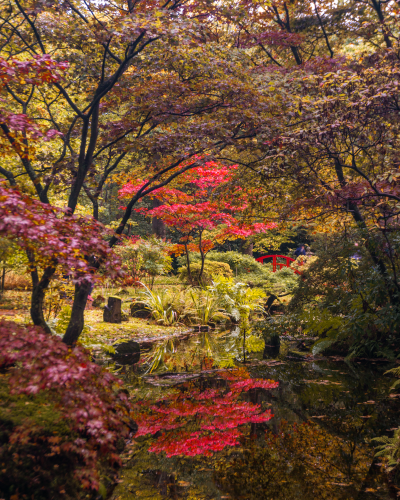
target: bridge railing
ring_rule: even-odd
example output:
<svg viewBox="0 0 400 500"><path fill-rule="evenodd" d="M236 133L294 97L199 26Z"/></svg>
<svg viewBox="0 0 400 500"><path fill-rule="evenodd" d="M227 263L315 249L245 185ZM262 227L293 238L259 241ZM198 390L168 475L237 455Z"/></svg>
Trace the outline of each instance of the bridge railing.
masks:
<svg viewBox="0 0 400 500"><path fill-rule="evenodd" d="M264 260L271 258L272 258L272 262L273 272L277 272L276 271L281 269L284 267L291 267L290 263L295 261L296 260L292 258L287 256L281 255L266 255L256 259L259 263L264 263ZM280 262L276 262L278 258L285 259L285 263ZM301 275L303 274L299 271L293 268L293 271L297 274ZM300 265L304 264L301 261Z"/></svg>

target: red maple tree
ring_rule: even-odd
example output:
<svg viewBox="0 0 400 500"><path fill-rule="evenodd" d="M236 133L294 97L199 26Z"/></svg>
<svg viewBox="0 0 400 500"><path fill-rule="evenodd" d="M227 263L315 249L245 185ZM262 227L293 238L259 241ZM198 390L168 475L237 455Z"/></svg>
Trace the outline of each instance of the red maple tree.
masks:
<svg viewBox="0 0 400 500"><path fill-rule="evenodd" d="M179 234L179 242L170 249L176 254L186 253L186 257L189 281L192 281L189 253L191 251L199 252L201 256L201 267L198 279L201 280L204 267L205 255L218 243L222 243L230 239L246 238L256 233L264 232L278 226L274 223L256 222L247 212L249 205L249 193L239 186L232 183L237 169L236 165L226 166L214 161L205 161L204 165L196 167L181 175L176 188L165 187L154 191L151 195L163 204L153 209L141 208L136 210L150 217L156 217ZM141 188L146 181L135 180L127 183L120 189L119 194L120 198L130 197Z"/></svg>

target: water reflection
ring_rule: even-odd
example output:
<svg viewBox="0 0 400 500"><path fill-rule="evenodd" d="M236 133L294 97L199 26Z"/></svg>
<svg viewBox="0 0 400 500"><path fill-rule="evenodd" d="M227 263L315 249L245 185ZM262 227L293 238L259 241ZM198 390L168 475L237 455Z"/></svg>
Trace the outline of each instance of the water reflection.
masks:
<svg viewBox="0 0 400 500"><path fill-rule="evenodd" d="M246 354L263 351L265 343L263 339L237 326L233 330L216 330L197 333L186 340L172 339L166 339L153 347L150 352L142 356L143 365L147 373L167 371L189 371L204 370L212 368L223 368L234 367L236 362L242 361Z"/></svg>
<svg viewBox="0 0 400 500"><path fill-rule="evenodd" d="M125 467L123 481L115 490L112 498L121 500L137 498L160 499L214 500L291 499L384 499L395 498L388 489L370 445L371 438L384 434L398 425L399 402L387 397L391 380L382 376L388 365L348 365L342 361L295 361L287 356L292 346L282 345L279 353L264 350L263 359L254 359L249 369L252 377L279 380L279 388L271 392L253 390L246 394L246 399L271 410L275 417L266 424L252 424L239 447L227 448L213 457L167 457L147 452L152 439L142 439L132 444L133 455ZM181 346L201 359L207 346L206 339L201 337L191 346ZM213 339L218 345L235 346L232 338ZM146 384L145 391L166 391ZM218 350L214 347L205 354L211 358ZM209 387L210 382L203 379L202 383ZM201 363L197 361L192 366L199 367Z"/></svg>
<svg viewBox="0 0 400 500"><path fill-rule="evenodd" d="M229 457L221 456L216 464L215 478L221 488L233 498L238 500L269 499L273 500L297 498L302 499L316 498L321 499L340 499L357 498L371 465L371 451L368 446L352 439L341 437L311 422L291 425L282 420L277 430L267 430L264 440L251 441L244 443L242 449ZM345 422L342 430L347 434L347 426L352 424ZM378 492L381 488L379 479L374 489Z"/></svg>

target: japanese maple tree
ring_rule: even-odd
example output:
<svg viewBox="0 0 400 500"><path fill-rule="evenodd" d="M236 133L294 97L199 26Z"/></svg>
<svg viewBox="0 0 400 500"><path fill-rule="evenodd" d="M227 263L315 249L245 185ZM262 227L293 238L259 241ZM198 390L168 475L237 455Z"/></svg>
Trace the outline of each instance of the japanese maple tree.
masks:
<svg viewBox="0 0 400 500"><path fill-rule="evenodd" d="M45 421L33 421L23 417L19 425L1 424L3 438L0 447L4 462L0 474L0 488L6 495L9 485L11 493L15 491L14 486L18 484L19 494L32 496L35 491L43 498L78 498L69 494L75 485L70 483L78 481L81 499L99 489L99 461L108 464L110 472L122 464L117 451L117 443L120 438L128 436L131 427L130 414L131 406L125 392L121 390L122 382L98 365L90 361L88 354L80 346L71 351L59 337L48 335L39 327L27 327L8 321L0 320L0 365L3 381L7 383L10 394L20 397L29 396L25 404L40 405L39 397L45 398L46 406L51 406L55 411L52 422L54 432L50 433ZM56 432L58 423L62 432Z"/></svg>
<svg viewBox="0 0 400 500"><path fill-rule="evenodd" d="M189 252L194 251L199 252L201 256L201 267L198 279L201 282L206 254L218 243L222 243L229 239L245 238L253 234L264 232L278 226L274 223L256 222L253 217L248 216L249 197L247 192L233 182L238 165L226 166L214 161L208 161L204 158L204 165L193 168L180 176L176 187L161 188L152 192L151 196L156 198L162 204L152 209L140 208L136 210L151 217L156 217L179 234L179 243L172 247L172 251L177 254L184 252L186 257L189 281L193 281L191 274ZM122 199L136 192L145 181L136 181L127 182L120 190L119 194Z"/></svg>
<svg viewBox="0 0 400 500"><path fill-rule="evenodd" d="M34 324L42 327L47 332L51 332L43 316L43 302L45 295L45 291L51 279L55 278L57 272L69 275L77 288L82 281L91 283L98 278L96 274L100 263L106 271L106 275L115 278L121 273L120 261L108 244L104 237L108 233L103 225L92 218L71 215L67 209L61 209L39 201L15 188L7 188L0 181L0 236L13 241L27 253L32 281L34 285L31 300L31 314Z"/></svg>

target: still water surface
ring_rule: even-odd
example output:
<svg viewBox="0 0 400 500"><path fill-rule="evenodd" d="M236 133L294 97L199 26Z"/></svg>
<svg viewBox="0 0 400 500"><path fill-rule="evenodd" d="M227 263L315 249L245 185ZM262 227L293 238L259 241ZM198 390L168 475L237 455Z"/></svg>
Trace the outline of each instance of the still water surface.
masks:
<svg viewBox="0 0 400 500"><path fill-rule="evenodd" d="M382 374L393 365L371 361L349 364L338 358L317 360L291 356L286 344L279 354L272 357L255 354L247 367L252 377L279 380L279 388L270 391L260 390L246 397L272 410L274 417L266 424L252 424L249 434L238 447L228 448L211 458L199 456L190 458L180 457L167 458L147 451L150 441L142 438L132 445L123 470L120 483L112 493L112 500L142 499L155 500L169 499L208 500L231 499L236 500L343 499L383 499L396 498L396 493L389 489L370 441L374 436L391 435L391 429L399 426L399 404L397 398L389 397L389 388L393 380ZM142 381L141 391L162 394L163 388ZM164 379L163 384L168 388L168 379Z"/></svg>

